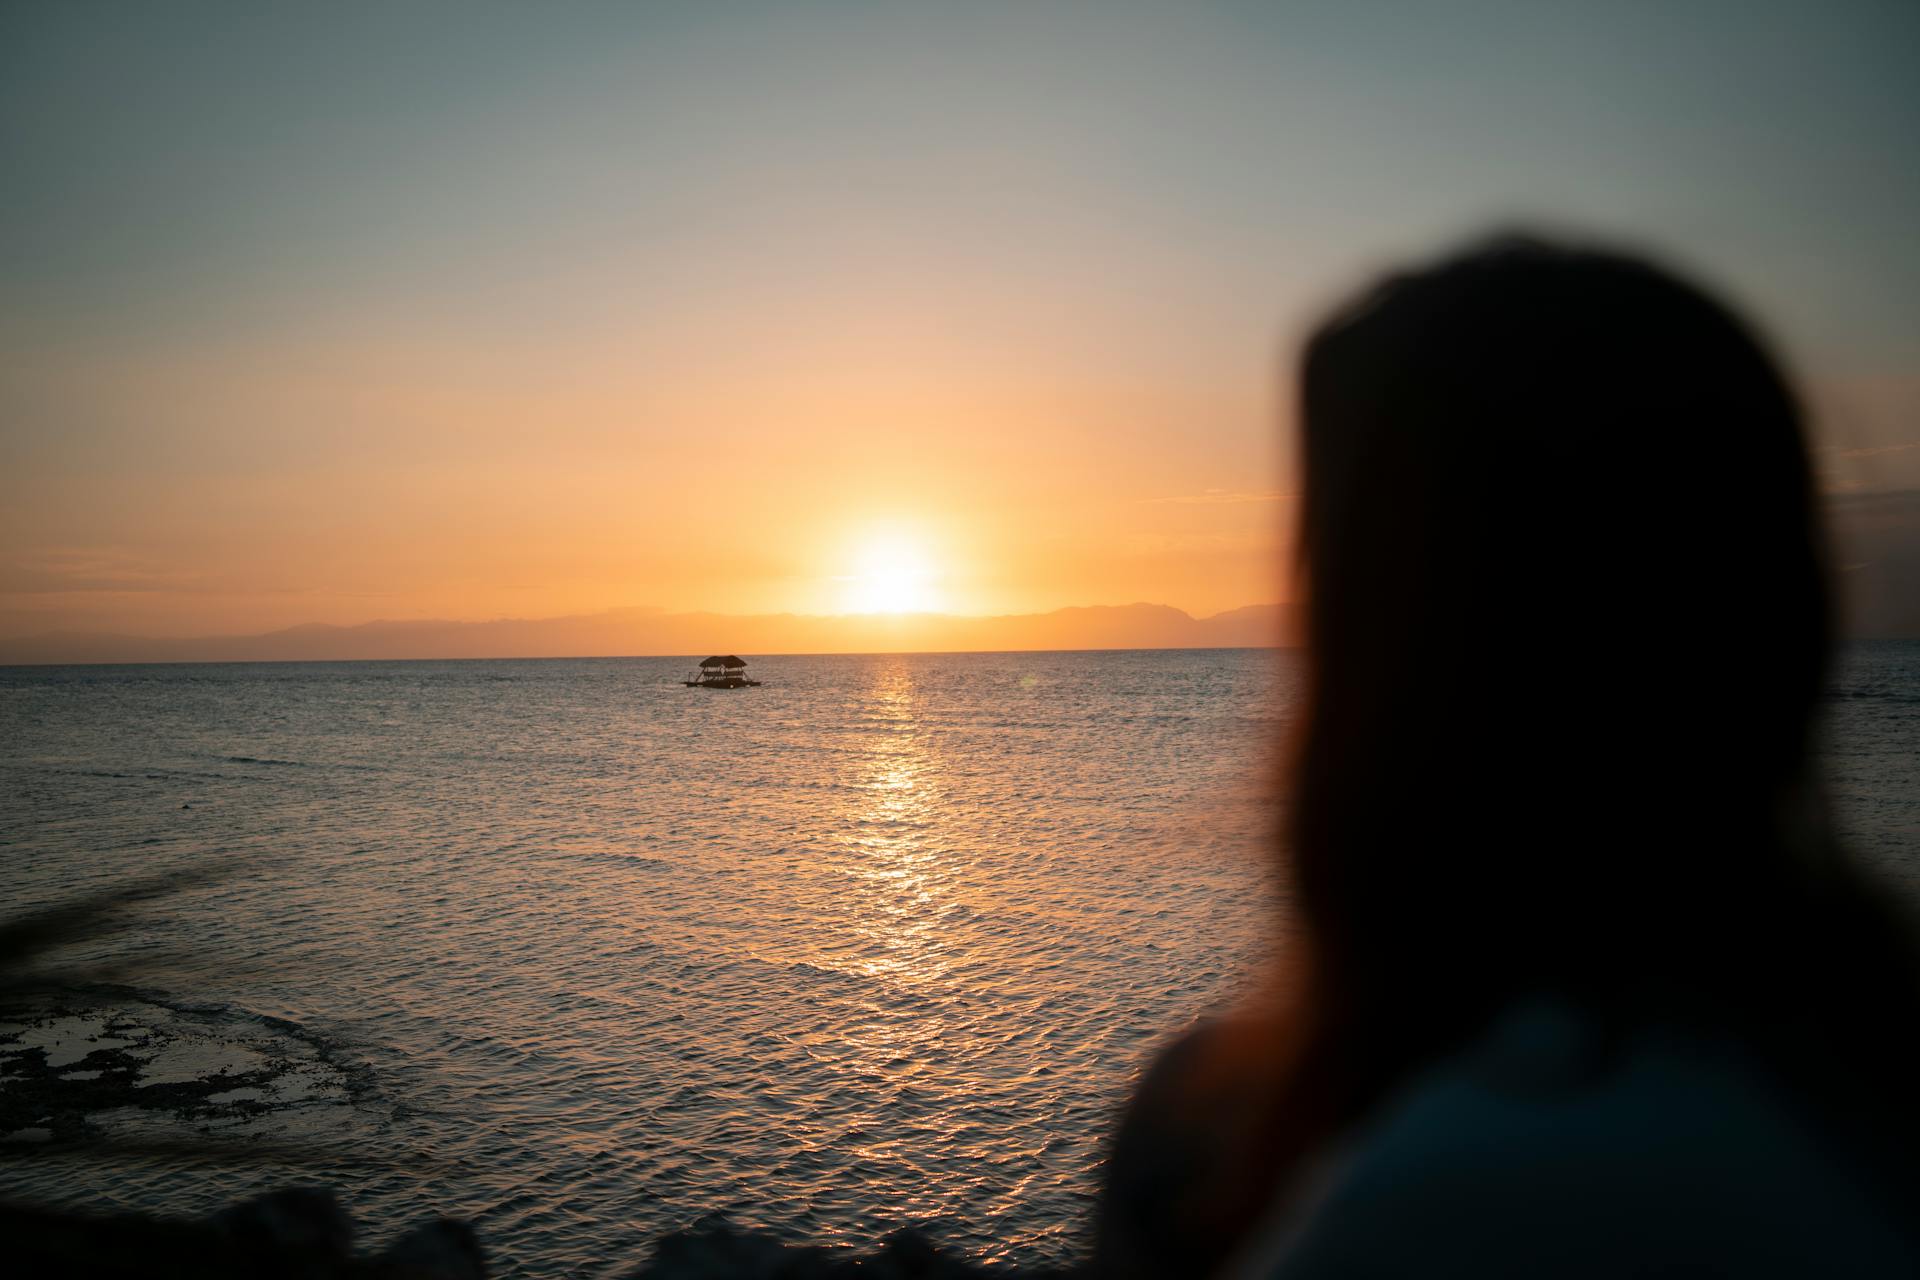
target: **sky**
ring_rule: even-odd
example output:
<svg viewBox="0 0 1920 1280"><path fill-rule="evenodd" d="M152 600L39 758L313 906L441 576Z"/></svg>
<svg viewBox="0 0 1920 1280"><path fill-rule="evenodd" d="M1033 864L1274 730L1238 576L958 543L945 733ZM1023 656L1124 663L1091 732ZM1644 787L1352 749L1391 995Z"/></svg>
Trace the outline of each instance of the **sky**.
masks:
<svg viewBox="0 0 1920 1280"><path fill-rule="evenodd" d="M1325 308L1378 272L1490 228L1526 222L1663 253L1743 306L1775 337L1815 406L1824 484L1920 547L1920 57L1920 8L1907 3L850 3L391 5L6 4L0 33L0 637L73 629L181 637L386 619L541 617L632 607L741 613L927 609L979 615L1151 600L1201 615L1288 598L1290 351Z"/></svg>

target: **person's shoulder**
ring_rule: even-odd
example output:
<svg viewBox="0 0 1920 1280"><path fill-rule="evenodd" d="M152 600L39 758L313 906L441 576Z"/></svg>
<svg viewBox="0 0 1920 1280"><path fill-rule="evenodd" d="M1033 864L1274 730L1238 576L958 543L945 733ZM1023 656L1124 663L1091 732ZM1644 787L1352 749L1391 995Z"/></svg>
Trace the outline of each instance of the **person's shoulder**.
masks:
<svg viewBox="0 0 1920 1280"><path fill-rule="evenodd" d="M1247 1180L1259 1159L1259 1118L1273 1103L1274 1024L1248 1015L1200 1021L1162 1048L1135 1086L1111 1146L1096 1216L1095 1272L1107 1276L1206 1274L1229 1247L1235 1198L1259 1196Z"/></svg>
<svg viewBox="0 0 1920 1280"><path fill-rule="evenodd" d="M1323 1275L1616 1275L1621 1273L1919 1275L1911 1234L1893 1221L1784 1086L1734 1042L1673 1027L1650 1027L1603 1042L1594 1024L1563 1004L1541 1000L1514 1008L1479 1042L1426 1072L1388 1102L1327 1170L1304 1224L1276 1231L1254 1252L1248 1274L1296 1277Z"/></svg>

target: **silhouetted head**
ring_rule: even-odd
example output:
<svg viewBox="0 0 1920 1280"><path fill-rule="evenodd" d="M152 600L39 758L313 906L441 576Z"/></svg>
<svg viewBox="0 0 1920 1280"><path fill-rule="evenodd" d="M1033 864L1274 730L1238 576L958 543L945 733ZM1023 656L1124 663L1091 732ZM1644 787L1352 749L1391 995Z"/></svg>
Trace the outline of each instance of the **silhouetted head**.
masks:
<svg viewBox="0 0 1920 1280"><path fill-rule="evenodd" d="M1187 1036L1149 1075L1117 1141L1096 1256L1112 1274L1207 1274L1309 1177L1317 1154L1363 1125L1377 1106L1528 996L1547 995L1584 1014L1587 1067L1602 1074L1639 1025L1680 1024L1745 1045L1874 1167L1919 1195L1920 981L1899 915L1854 872L1830 837L1812 769L1812 731L1829 651L1828 584L1802 415L1783 375L1754 334L1724 306L1660 268L1620 254L1503 238L1420 272L1392 277L1337 313L1306 345L1301 372L1299 571L1306 598L1306 689L1288 767L1283 858L1295 918L1279 954L1290 982L1277 1016L1232 1020Z"/></svg>
<svg viewBox="0 0 1920 1280"><path fill-rule="evenodd" d="M1300 378L1303 494L1300 536L1311 675L1291 787L1293 873L1326 982L1436 1010L1496 1001L1528 986L1612 987L1669 980L1746 925L1723 918L1774 899L1820 851L1820 821L1806 780L1810 727L1828 652L1828 595L1801 414L1782 374L1751 331L1723 306L1663 270L1621 255L1506 238L1418 273L1392 277L1337 314L1307 345Z"/></svg>

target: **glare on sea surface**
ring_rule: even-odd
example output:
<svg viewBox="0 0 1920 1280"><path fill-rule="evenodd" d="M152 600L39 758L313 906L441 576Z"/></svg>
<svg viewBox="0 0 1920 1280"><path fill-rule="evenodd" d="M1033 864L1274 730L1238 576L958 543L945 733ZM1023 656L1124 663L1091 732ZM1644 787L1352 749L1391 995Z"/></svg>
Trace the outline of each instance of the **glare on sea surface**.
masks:
<svg viewBox="0 0 1920 1280"><path fill-rule="evenodd" d="M849 829L841 865L849 880L849 902L857 904L852 929L861 939L859 969L869 976L909 982L937 979L947 968L936 922L953 870L927 835L938 819L938 788L934 785L935 765L916 720L913 680L905 664L895 663L881 670L867 692L872 727L853 777L854 792L845 810Z"/></svg>

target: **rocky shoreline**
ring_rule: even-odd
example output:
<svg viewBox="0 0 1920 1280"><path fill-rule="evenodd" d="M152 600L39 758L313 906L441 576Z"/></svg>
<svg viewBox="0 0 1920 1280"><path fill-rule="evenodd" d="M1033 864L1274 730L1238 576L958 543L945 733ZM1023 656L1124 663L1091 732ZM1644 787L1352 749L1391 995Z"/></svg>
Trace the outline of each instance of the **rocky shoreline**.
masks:
<svg viewBox="0 0 1920 1280"><path fill-rule="evenodd" d="M0 1005L0 1159L33 1160L86 1152L146 1156L186 1164L238 1159L250 1152L298 1151L351 1140L377 1092L372 1070L324 1038L292 1022L220 1005L187 1003L127 988L92 985ZM251 1199L204 1218L179 1219L140 1214L97 1215L0 1202L0 1229L10 1239L9 1260L29 1273L159 1278L300 1276L317 1280L477 1280L487 1274L482 1243L468 1225L443 1218L416 1227L376 1254L356 1252L354 1224L333 1193L325 1188L291 1188ZM661 1238L633 1280L1036 1280L1065 1274L982 1269L949 1256L915 1232L901 1232L865 1251L804 1245L738 1229L717 1215Z"/></svg>
<svg viewBox="0 0 1920 1280"><path fill-rule="evenodd" d="M371 1091L372 1071L293 1023L221 1006L185 1004L126 989L101 987L70 990L35 1002L0 1009L0 1143L11 1145L184 1139L194 1135L240 1137L250 1141L317 1141L347 1130L352 1111Z"/></svg>

